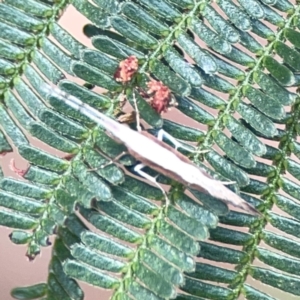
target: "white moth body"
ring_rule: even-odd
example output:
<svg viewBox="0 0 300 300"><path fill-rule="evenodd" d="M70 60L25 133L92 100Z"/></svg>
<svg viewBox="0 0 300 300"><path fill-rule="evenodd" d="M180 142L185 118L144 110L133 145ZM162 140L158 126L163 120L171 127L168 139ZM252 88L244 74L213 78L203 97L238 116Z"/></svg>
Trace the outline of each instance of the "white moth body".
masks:
<svg viewBox="0 0 300 300"><path fill-rule="evenodd" d="M91 107L75 97L67 94L57 88L53 88L49 86L45 86L45 90L51 94L59 98L73 108L81 112L111 133L128 148L129 153L146 165L186 185L198 190L207 192L207 193L228 203L256 214L258 211L236 194L224 186L221 182L210 177L206 172L195 165L188 159L174 149L153 137L148 137L141 133L133 130L126 126L119 123L108 117L104 114Z"/></svg>

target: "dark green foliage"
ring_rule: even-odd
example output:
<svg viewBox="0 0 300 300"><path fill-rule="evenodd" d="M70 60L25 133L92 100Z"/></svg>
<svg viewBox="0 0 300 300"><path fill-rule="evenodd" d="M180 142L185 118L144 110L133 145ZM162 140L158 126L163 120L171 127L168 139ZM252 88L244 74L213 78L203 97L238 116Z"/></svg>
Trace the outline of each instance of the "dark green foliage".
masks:
<svg viewBox="0 0 300 300"><path fill-rule="evenodd" d="M26 180L8 178L0 171L0 225L15 228L9 237L14 244L28 244L27 255L33 259L44 246L49 246L49 235L56 234L47 283L14 289L11 294L17 299L84 299L84 294L76 280L111 290L115 300L167 299L190 300L213 299L285 299L300 295L300 190L299 97L296 88L300 80L300 3L295 0L129 0L79 0L69 1L5 0L0 3L0 153L4 155L15 147L20 155L28 161L29 169L15 171ZM191 160L218 179L237 182L229 188L240 189L242 197L261 211L260 217L229 210L224 203L206 194L189 190L199 202L184 193L184 187L164 176L158 176L158 181L171 185L168 195L173 204L166 211L160 189L132 176L129 167L136 163L133 157L126 155L116 162L99 169L126 150L86 117L43 89L44 82L50 82L66 92L114 118L122 114L122 94L131 105L135 95L142 119L154 129L163 128L177 139L194 144L198 151L211 150L204 153L188 153ZM171 90L181 117L181 122L167 119L155 112L138 91L146 88L151 77L161 81ZM84 46L58 24L58 17L71 4L90 21L82 30L91 40L93 49ZM119 62L131 55L139 59L139 74L125 87L113 77ZM30 144L28 137L36 138L53 148L44 150ZM66 78L66 74L79 78L87 84L81 86ZM248 279L255 279L270 287L267 292L260 286ZM100 95L93 90L94 85L107 91ZM57 156L52 149L64 151L65 156ZM193 119L192 125L186 123L187 118Z"/></svg>

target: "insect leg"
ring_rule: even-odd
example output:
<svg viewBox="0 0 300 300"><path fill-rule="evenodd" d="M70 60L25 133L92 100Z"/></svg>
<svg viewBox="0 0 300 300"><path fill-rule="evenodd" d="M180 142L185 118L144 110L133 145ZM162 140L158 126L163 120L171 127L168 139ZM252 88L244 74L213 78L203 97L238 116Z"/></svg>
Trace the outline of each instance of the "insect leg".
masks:
<svg viewBox="0 0 300 300"><path fill-rule="evenodd" d="M168 133L162 129L161 128L158 132L157 138L162 141L164 137L170 141L175 147L176 151L179 148L181 148L189 152L194 153L205 153L209 151L210 150L198 151L187 146L186 146L178 141L172 136Z"/></svg>
<svg viewBox="0 0 300 300"><path fill-rule="evenodd" d="M94 171L100 169L102 169L116 162L122 157L128 153L125 151L123 151L114 158L111 160L101 165L100 166L95 168L89 169L89 171Z"/></svg>
<svg viewBox="0 0 300 300"><path fill-rule="evenodd" d="M136 92L132 91L134 106L135 107L136 117L137 129L140 133L142 130L140 124L140 115L137 105L136 96L135 98L135 93Z"/></svg>
<svg viewBox="0 0 300 300"><path fill-rule="evenodd" d="M141 170L141 169L145 167L145 165L141 163L142 164L139 164L134 167L134 171L140 175L141 176L153 183L161 190L166 200L166 205L168 208L168 206L170 202L165 190L163 188L156 180L156 178L152 176Z"/></svg>

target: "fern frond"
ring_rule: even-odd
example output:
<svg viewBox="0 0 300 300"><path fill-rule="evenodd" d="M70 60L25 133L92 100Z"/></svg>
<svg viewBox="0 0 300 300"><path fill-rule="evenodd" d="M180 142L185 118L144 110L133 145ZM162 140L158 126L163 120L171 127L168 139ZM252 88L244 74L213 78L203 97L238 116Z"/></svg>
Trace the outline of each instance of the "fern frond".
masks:
<svg viewBox="0 0 300 300"><path fill-rule="evenodd" d="M74 278L113 291L113 299L239 299L276 299L278 290L299 296L299 193L298 92L291 88L299 84L300 57L299 50L299 2L284 0L219 0L214 3L210 1L176 0L153 1L75 0L71 4L64 2L5 0L0 5L0 85L2 103L0 107L0 152L5 153L17 147L19 154L31 164L26 172L18 171L26 181L0 176L0 224L14 229L10 238L16 244L28 244L28 256L33 258L48 241L49 235L56 234L47 283L13 290L13 296L25 299L41 297L48 299L83 299L83 293ZM131 55L137 57L140 63L137 79L128 86L129 90L144 89L151 78L159 80L171 90L178 104L177 109L184 117L182 123L162 118L141 96L137 95L137 103L142 119L155 129L162 128L178 139L197 144L197 150L211 150L202 156L193 155L189 158L221 180L235 180L243 198L262 212L260 217L229 210L224 203L206 194L191 190L192 196L185 195L183 187L160 174L157 181L171 186L168 194L173 203L166 212L162 203L163 197L160 190L132 176L129 168L135 160L127 155L119 163L99 168L124 151L124 146L116 143L88 118L66 105L55 96L46 94L42 84L49 82L114 118L123 113L120 99L125 87L113 78L120 61ZM56 22L67 5L72 5L92 23L84 26L84 32L91 40L94 48L90 49L79 42ZM34 137L53 148L68 154L61 157L33 145L27 137ZM275 288L269 295L253 285L249 277ZM82 79L86 84L80 85L67 78L67 74ZM106 89L102 95L92 90L94 86ZM132 103L131 93L126 92L127 100ZM277 143L277 147L270 146L271 142ZM192 122L186 125L187 116ZM226 263L227 269L218 263Z"/></svg>

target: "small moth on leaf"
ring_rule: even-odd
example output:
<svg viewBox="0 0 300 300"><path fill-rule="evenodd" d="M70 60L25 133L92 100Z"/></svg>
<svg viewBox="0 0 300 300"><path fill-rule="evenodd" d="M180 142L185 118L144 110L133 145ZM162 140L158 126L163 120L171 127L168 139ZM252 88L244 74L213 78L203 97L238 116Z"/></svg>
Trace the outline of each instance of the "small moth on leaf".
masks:
<svg viewBox="0 0 300 300"><path fill-rule="evenodd" d="M119 142L121 142L127 147L128 151L136 160L142 163L133 168L138 174L156 184L162 190L167 200L167 196L163 188L156 182L155 178L146 173L141 170L144 166L148 166L160 173L177 181L190 188L206 193L221 200L226 203L235 206L244 210L255 214L259 213L255 208L245 201L239 196L226 187L222 182L214 179L206 172L198 167L188 158L176 150L178 147L182 146L178 141L164 131L160 131L159 136L165 136L175 145L175 149L170 146L159 139L144 131L134 131L127 126L119 123L102 113L91 107L75 97L67 94L57 88L53 88L46 84L44 88L49 94L56 96L76 110L87 116L105 129Z"/></svg>

